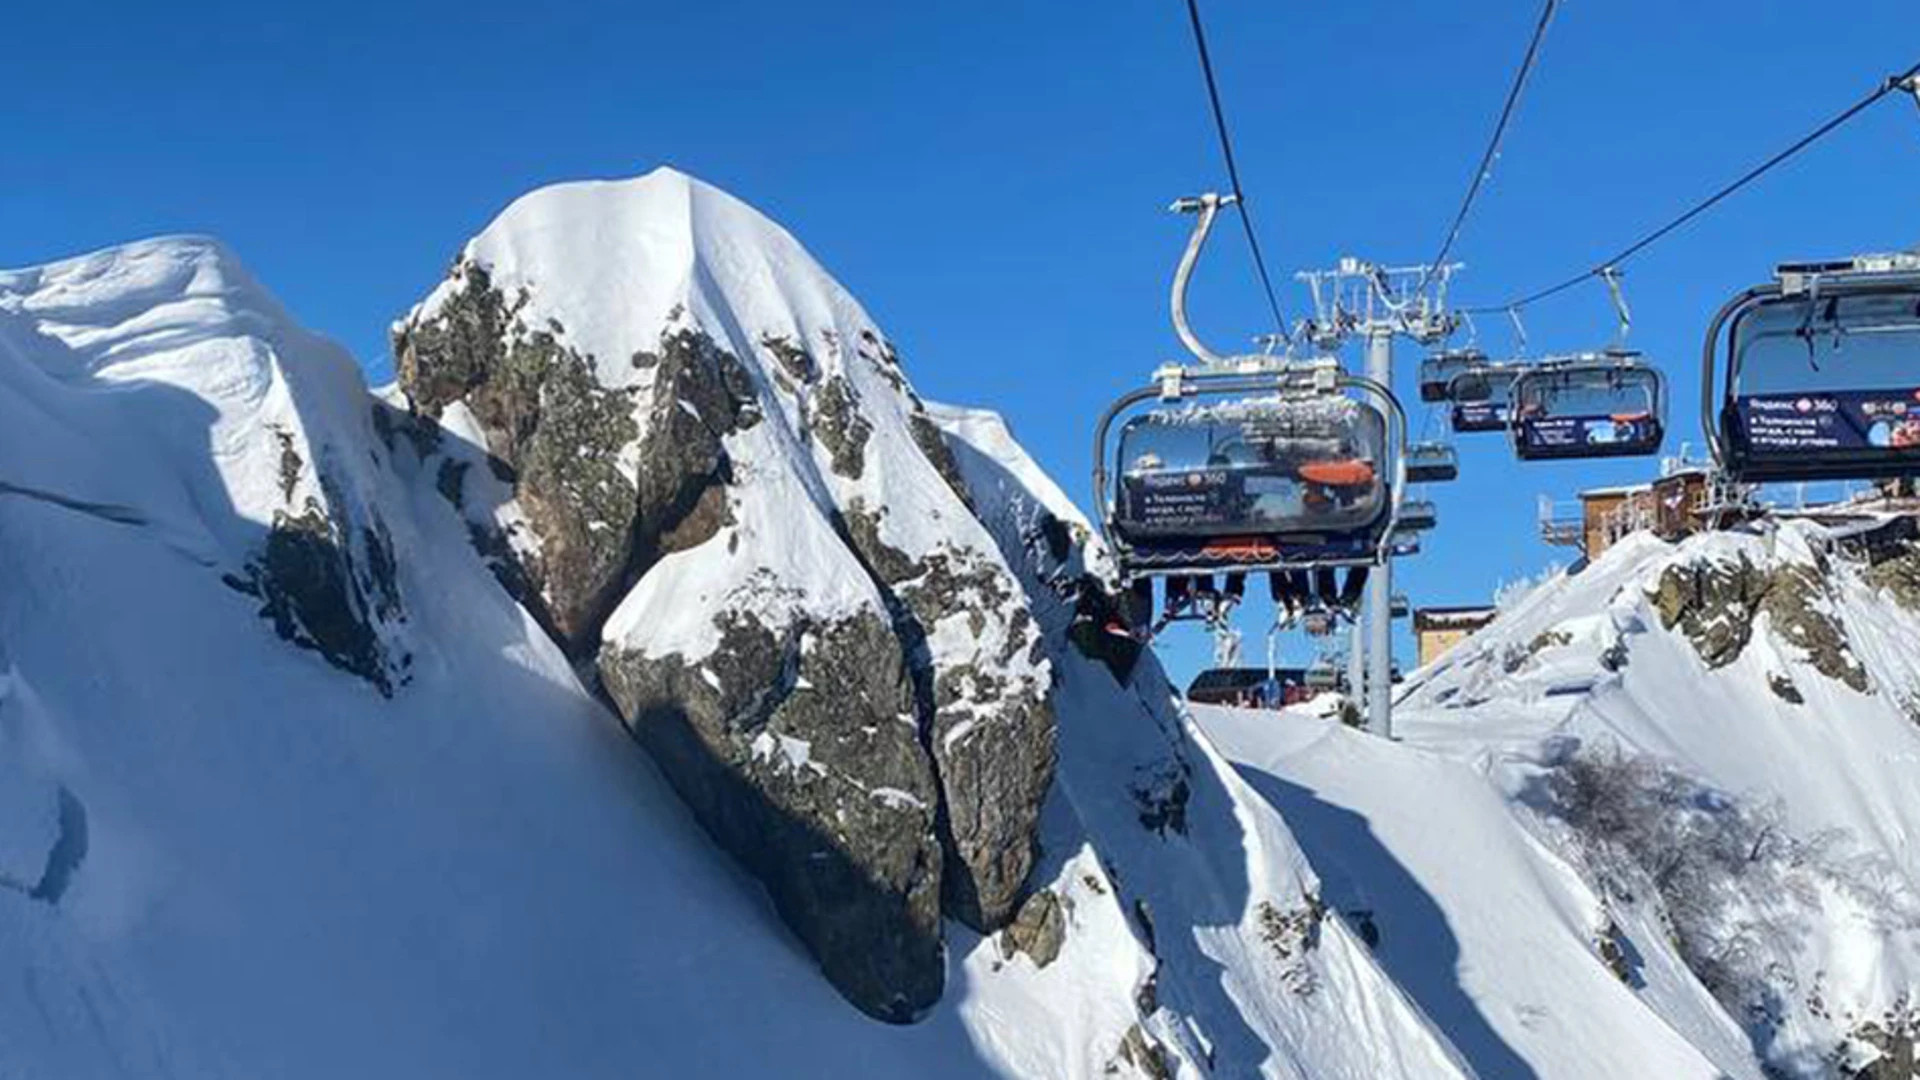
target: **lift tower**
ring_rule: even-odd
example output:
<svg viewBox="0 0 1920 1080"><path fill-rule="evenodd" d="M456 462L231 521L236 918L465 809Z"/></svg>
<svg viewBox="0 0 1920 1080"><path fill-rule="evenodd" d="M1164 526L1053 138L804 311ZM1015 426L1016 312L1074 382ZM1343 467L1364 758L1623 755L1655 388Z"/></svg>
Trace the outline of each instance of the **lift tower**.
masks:
<svg viewBox="0 0 1920 1080"><path fill-rule="evenodd" d="M1408 267L1384 267L1346 256L1331 270L1305 271L1295 275L1311 290L1315 314L1301 329L1314 346L1334 352L1356 335L1364 343L1365 376L1392 390L1394 339L1404 336L1427 348L1442 342L1456 327L1458 319L1446 309L1447 284L1461 263ZM1361 660L1349 655L1350 671L1365 678L1353 681L1349 691L1363 698L1368 730L1383 737L1392 738L1391 695L1392 649L1391 560L1374 570L1368 581L1364 632L1356 619L1353 642L1365 646Z"/></svg>

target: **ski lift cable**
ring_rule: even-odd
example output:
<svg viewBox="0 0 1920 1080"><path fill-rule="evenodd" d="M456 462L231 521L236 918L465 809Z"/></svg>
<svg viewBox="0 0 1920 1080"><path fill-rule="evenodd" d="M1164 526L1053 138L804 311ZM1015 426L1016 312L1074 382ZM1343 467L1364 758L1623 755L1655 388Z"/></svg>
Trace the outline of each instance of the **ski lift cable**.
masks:
<svg viewBox="0 0 1920 1080"><path fill-rule="evenodd" d="M1565 280L1501 304L1464 309L1469 313L1479 314L1503 312L1527 307L1573 288L1588 281L1617 271L1621 264L1674 232L1812 145L1897 90L1913 91L1920 76L1920 62L1905 71L1886 79L1873 90L1792 143L1657 228L1635 240L1611 256Z"/></svg>
<svg viewBox="0 0 1920 1080"><path fill-rule="evenodd" d="M1190 22L1229 181L1257 273L1280 338L1291 343L1289 324L1282 310L1251 218L1247 200L1241 184L1229 129L1224 113L1197 0L1186 0Z"/></svg>
<svg viewBox="0 0 1920 1080"><path fill-rule="evenodd" d="M1422 283L1443 264L1459 235L1480 191L1498 156L1505 136L1530 77L1536 65L1543 42L1558 5L1558 0L1546 0L1519 68L1516 73L1491 136L1478 162L1465 195L1437 253L1422 275Z"/></svg>

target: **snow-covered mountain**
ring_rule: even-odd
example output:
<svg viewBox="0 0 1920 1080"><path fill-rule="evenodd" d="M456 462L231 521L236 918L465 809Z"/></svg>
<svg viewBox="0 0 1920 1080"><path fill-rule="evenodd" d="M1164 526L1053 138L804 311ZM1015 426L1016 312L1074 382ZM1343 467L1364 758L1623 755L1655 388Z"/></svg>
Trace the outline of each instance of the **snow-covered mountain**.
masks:
<svg viewBox="0 0 1920 1080"><path fill-rule="evenodd" d="M1153 657L1101 647L1075 619L1109 604L1087 525L992 414L921 403L884 335L788 235L724 193L666 170L629 182L561 186L526 196L466 248L451 277L395 327L402 387L373 394L343 351L305 331L213 240L153 240L0 277L0 939L21 977L0 981L0 1071L10 1075L556 1075L1453 1077L1468 1075L1451 1043L1323 902L1318 878L1283 820L1186 721Z"/></svg>
<svg viewBox="0 0 1920 1080"><path fill-rule="evenodd" d="M1920 979L1920 554L1908 518L1830 528L1789 520L1667 544L1644 534L1631 537L1576 574L1548 581L1451 654L1408 679L1397 721L1403 742L1385 743L1296 709L1284 717L1198 708L1202 725L1297 834L1322 880L1326 901L1378 937L1376 956L1483 1076L1838 1077L1913 1078Z"/></svg>
<svg viewBox="0 0 1920 1080"><path fill-rule="evenodd" d="M666 169L631 181L559 185L515 201L393 329L401 384L370 392L351 357L305 330L214 240L162 238L0 276L0 945L20 977L0 980L0 1075L603 1075L1424 1078L1837 1077L1913 1080L1920 789L1920 551L1905 524L1835 532L1803 521L1667 544L1640 536L1541 588L1403 690L1399 743L1370 738L1320 713L1185 709L1151 654L1105 635L1111 566L1086 521L992 412L923 402L886 335L792 237L731 196Z"/></svg>

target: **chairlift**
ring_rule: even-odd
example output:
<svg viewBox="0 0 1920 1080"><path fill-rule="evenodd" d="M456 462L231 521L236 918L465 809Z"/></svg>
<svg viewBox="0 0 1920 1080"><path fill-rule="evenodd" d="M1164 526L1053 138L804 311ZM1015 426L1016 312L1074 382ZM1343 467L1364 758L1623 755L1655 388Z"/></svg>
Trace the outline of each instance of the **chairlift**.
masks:
<svg viewBox="0 0 1920 1080"><path fill-rule="evenodd" d="M1388 537L1388 551L1391 557L1402 558L1418 555L1421 550L1420 534L1414 531L1396 528Z"/></svg>
<svg viewBox="0 0 1920 1080"><path fill-rule="evenodd" d="M1429 442L1412 444L1407 448L1407 480L1410 484L1454 481L1458 476L1458 458L1454 447L1443 443Z"/></svg>
<svg viewBox="0 0 1920 1080"><path fill-rule="evenodd" d="M1438 403L1452 400L1449 395L1450 386L1455 376L1486 366L1490 363L1488 356L1480 348L1470 347L1445 350L1431 355L1422 360L1419 369L1419 388L1420 400L1427 403Z"/></svg>
<svg viewBox="0 0 1920 1080"><path fill-rule="evenodd" d="M1397 527L1408 532L1417 533L1428 531L1435 527L1437 520L1437 507L1433 501L1424 499L1403 501Z"/></svg>
<svg viewBox="0 0 1920 1080"><path fill-rule="evenodd" d="M1390 618L1396 620L1405 619L1410 615L1411 609L1410 600L1406 594L1401 592L1394 592L1390 599Z"/></svg>
<svg viewBox="0 0 1920 1080"><path fill-rule="evenodd" d="M1449 381L1446 400L1452 402L1449 419L1452 430L1461 434L1503 432L1510 428L1509 403L1512 383L1529 365L1507 362L1495 362L1466 370L1456 375Z"/></svg>
<svg viewBox="0 0 1920 1080"><path fill-rule="evenodd" d="M1646 456L1660 452L1665 431L1665 387L1660 372L1631 351L1612 350L1547 360L1530 367L1516 378L1511 388L1512 438L1516 456L1524 461Z"/></svg>
<svg viewBox="0 0 1920 1080"><path fill-rule="evenodd" d="M1328 660L1323 657L1317 659L1305 669L1303 676L1304 685L1310 690L1317 692L1338 690L1342 681L1340 670Z"/></svg>
<svg viewBox="0 0 1920 1080"><path fill-rule="evenodd" d="M1719 310L1709 326L1703 351L1702 420L1717 462L1732 483L1874 480L1920 475L1920 256L1905 253L1779 266L1774 281L1742 291ZM1724 327L1727 344L1723 363L1715 354Z"/></svg>
<svg viewBox="0 0 1920 1080"><path fill-rule="evenodd" d="M1187 324L1184 307L1185 284L1222 199L1209 196L1175 205L1201 215L1175 277L1172 305L1175 330L1200 363L1162 365L1151 384L1121 396L1102 416L1095 431L1093 478L1101 525L1132 596L1136 632L1147 622L1155 578L1167 580L1161 623L1184 617L1226 618L1234 605L1202 602L1217 573L1242 589L1248 573L1266 573L1277 605L1287 612L1350 609L1357 601L1366 568L1384 563L1387 539L1404 491L1406 416L1397 399L1380 383L1343 372L1332 357L1301 360L1271 354L1228 358L1205 349Z"/></svg>

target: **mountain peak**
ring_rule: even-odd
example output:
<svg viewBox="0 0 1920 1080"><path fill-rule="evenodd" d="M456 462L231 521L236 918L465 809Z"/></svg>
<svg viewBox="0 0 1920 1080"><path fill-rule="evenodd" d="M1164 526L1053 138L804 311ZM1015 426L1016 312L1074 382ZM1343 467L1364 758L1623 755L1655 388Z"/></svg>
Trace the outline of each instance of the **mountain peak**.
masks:
<svg viewBox="0 0 1920 1080"><path fill-rule="evenodd" d="M543 187L516 199L463 248L460 267L483 269L491 285L511 299L525 293L529 305L519 313L527 326L560 326L570 345L592 361L598 380L608 386L629 386L636 380L630 358L657 345L661 332L671 324L699 325L715 336L732 335L754 342L766 336L803 338L822 329L855 333L872 328L864 312L791 234L746 203L719 188L664 165L636 178L564 182ZM447 280L408 315L408 323L432 319L460 280Z"/></svg>

